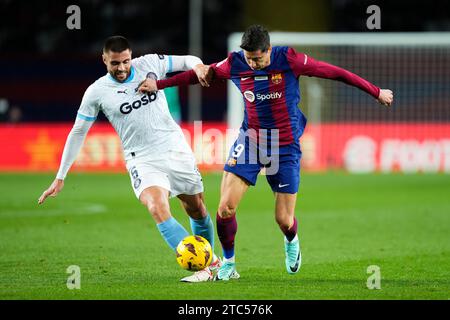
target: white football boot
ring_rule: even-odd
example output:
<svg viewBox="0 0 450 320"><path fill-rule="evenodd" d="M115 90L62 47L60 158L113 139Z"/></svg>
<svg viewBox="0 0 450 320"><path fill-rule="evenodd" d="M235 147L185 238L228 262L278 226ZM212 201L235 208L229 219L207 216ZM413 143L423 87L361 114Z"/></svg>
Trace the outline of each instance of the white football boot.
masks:
<svg viewBox="0 0 450 320"><path fill-rule="evenodd" d="M185 277L180 280L182 282L191 282L189 283L197 282L201 282L212 281L214 277L214 272L216 272L221 266L222 264L221 259L214 255L215 260L210 265L210 266L202 270L196 272L189 276Z"/></svg>

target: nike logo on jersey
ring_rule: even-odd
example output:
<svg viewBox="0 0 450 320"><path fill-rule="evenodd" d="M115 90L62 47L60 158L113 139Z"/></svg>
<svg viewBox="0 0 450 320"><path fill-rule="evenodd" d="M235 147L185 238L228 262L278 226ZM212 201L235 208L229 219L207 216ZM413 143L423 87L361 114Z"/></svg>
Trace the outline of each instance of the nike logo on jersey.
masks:
<svg viewBox="0 0 450 320"><path fill-rule="evenodd" d="M127 94L127 89L126 89L122 91L120 90L118 90L117 93L122 93Z"/></svg>
<svg viewBox="0 0 450 320"><path fill-rule="evenodd" d="M259 81L268 80L268 76L255 76L255 81Z"/></svg>
<svg viewBox="0 0 450 320"><path fill-rule="evenodd" d="M255 76L254 79L255 81L259 81L268 80L268 77L266 76ZM245 81L249 79L252 79L252 77L241 77L241 81Z"/></svg>
<svg viewBox="0 0 450 320"><path fill-rule="evenodd" d="M277 187L282 188L290 185L288 184L279 184L279 186Z"/></svg>

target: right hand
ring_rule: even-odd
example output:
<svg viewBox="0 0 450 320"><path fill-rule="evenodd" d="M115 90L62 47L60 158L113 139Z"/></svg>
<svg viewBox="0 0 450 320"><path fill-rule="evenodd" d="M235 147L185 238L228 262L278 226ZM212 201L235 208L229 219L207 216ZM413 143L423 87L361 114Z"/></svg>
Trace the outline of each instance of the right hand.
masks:
<svg viewBox="0 0 450 320"><path fill-rule="evenodd" d="M48 189L44 191L38 200L38 204L42 204L46 199L49 196L54 197L58 196L57 195L62 189L64 185L64 180L60 179L55 179Z"/></svg>
<svg viewBox="0 0 450 320"><path fill-rule="evenodd" d="M200 83L203 87L209 87L213 77L213 70L209 65L199 64L193 68L197 76Z"/></svg>
<svg viewBox="0 0 450 320"><path fill-rule="evenodd" d="M138 89L139 92L142 93L152 93L158 91L156 80L149 78L147 78L139 84Z"/></svg>

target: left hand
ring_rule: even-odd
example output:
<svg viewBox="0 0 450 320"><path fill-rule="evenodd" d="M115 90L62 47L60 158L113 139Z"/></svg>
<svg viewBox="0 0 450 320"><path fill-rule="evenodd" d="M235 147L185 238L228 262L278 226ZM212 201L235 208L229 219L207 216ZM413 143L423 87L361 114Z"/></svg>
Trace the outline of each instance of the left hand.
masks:
<svg viewBox="0 0 450 320"><path fill-rule="evenodd" d="M138 91L141 93L150 93L158 91L156 80L148 78L147 78L139 84Z"/></svg>
<svg viewBox="0 0 450 320"><path fill-rule="evenodd" d="M387 89L381 89L379 95L378 99L377 99L380 104L387 106L391 106L391 105L393 102L393 93L391 90Z"/></svg>

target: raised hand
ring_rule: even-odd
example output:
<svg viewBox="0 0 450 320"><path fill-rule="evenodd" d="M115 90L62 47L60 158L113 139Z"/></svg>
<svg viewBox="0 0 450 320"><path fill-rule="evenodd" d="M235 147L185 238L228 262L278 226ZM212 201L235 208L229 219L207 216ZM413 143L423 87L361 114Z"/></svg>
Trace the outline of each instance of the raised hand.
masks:
<svg viewBox="0 0 450 320"><path fill-rule="evenodd" d="M391 90L387 89L381 89L380 92L378 99L378 102L383 105L387 106L391 106L391 105L393 102L393 93Z"/></svg>

